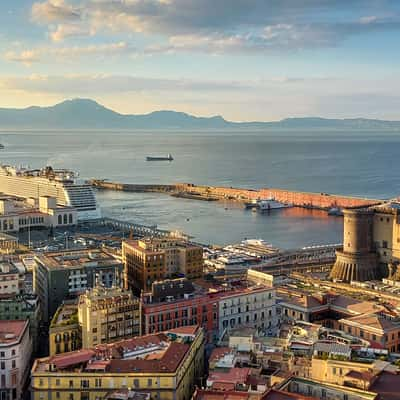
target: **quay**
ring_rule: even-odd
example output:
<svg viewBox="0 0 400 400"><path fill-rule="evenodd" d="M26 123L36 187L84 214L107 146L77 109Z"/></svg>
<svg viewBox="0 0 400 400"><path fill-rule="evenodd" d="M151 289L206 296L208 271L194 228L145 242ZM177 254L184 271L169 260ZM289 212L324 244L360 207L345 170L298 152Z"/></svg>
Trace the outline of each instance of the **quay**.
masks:
<svg viewBox="0 0 400 400"><path fill-rule="evenodd" d="M270 198L282 203L291 204L296 207L315 209L329 210L333 208L362 208L382 204L385 200L331 194L295 191L273 188L251 189L198 185L188 183L166 184L129 184L112 182L105 180L97 179L93 179L88 182L95 188L100 189L133 192L145 192L164 193L179 197L201 200L223 200L245 202L258 199L268 199Z"/></svg>

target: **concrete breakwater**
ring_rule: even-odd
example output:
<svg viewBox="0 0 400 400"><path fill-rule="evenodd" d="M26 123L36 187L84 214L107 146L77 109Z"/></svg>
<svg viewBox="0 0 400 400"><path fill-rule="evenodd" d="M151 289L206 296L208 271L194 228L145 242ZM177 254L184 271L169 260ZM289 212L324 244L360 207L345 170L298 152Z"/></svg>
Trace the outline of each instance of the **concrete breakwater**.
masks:
<svg viewBox="0 0 400 400"><path fill-rule="evenodd" d="M174 195L181 194L181 197L188 197L194 199L204 199L211 198L215 199L246 202L255 199L273 199L280 202L291 204L296 207L324 209L328 210L332 208L359 208L382 204L384 200L330 194L326 193L318 193L294 191L273 188L251 189L198 185L188 183L166 184L130 184L110 182L105 180L91 180L90 183L95 187L101 189L115 190L131 192L150 192L174 194Z"/></svg>

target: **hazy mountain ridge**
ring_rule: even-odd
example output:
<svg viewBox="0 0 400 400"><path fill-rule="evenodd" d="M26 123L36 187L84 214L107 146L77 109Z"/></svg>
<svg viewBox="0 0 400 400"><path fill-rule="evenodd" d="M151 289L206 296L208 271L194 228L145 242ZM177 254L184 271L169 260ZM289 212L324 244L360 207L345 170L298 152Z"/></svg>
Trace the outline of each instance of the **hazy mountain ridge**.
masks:
<svg viewBox="0 0 400 400"><path fill-rule="evenodd" d="M181 112L164 110L147 114L129 115L120 114L105 107L90 99L67 100L53 106L47 107L32 106L24 109L0 108L0 128L5 129L119 129L172 129L176 128L197 129L246 128L262 129L267 128L298 129L315 129L319 128L330 129L371 129L400 130L400 121L389 121L363 118L345 119L330 119L314 117L298 118L289 118L274 122L245 122L241 123L227 121L222 116L204 117L198 117Z"/></svg>

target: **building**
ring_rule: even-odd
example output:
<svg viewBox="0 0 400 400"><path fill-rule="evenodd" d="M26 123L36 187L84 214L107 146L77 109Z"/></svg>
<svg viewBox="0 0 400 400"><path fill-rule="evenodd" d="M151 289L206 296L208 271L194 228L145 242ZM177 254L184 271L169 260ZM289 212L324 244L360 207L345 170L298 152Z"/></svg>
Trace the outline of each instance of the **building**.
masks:
<svg viewBox="0 0 400 400"><path fill-rule="evenodd" d="M34 353L38 350L38 344L39 332L41 317L41 310L37 295L29 293L23 293L21 294L13 295L0 299L0 320L17 320L24 321L29 320L30 335L31 335Z"/></svg>
<svg viewBox="0 0 400 400"><path fill-rule="evenodd" d="M0 399L14 400L21 399L26 389L26 385L29 374L30 360L32 352L32 344L29 329L29 321L0 321Z"/></svg>
<svg viewBox="0 0 400 400"><path fill-rule="evenodd" d="M256 285L243 288L235 289L222 294L219 300L219 325L218 330L221 335L227 330L238 327L243 326L253 327L272 334L277 326L276 303L276 292L274 286L264 286Z"/></svg>
<svg viewBox="0 0 400 400"><path fill-rule="evenodd" d="M41 196L36 199L29 199L23 200L8 196L4 196L0 198L0 232L17 232L24 229L44 228L55 227L66 227L75 225L77 222L77 212L76 208L67 206L57 205L55 197L45 196Z"/></svg>
<svg viewBox="0 0 400 400"><path fill-rule="evenodd" d="M280 384L274 389L283 394L292 395L292 397L274 396L269 397L266 395L265 399L277 400L281 399L316 400L320 399L333 400L378 400L377 394L366 390L362 390L355 388L347 387L315 380L301 378L295 377L291 377Z"/></svg>
<svg viewBox="0 0 400 400"><path fill-rule="evenodd" d="M99 249L93 250L85 249L83 250L76 250L55 252L51 252L35 255L35 261L36 265L34 269L33 278L34 291L38 294L41 303L43 314L43 321L49 322L57 309L65 299L77 296L95 285L97 275L105 287L111 287L116 283L120 282L123 269L122 263L104 251Z"/></svg>
<svg viewBox="0 0 400 400"><path fill-rule="evenodd" d="M203 273L203 252L202 247L193 244L182 239L170 238L147 238L139 240L131 240L123 242L122 247L122 253L124 264L124 274L125 284L127 288L135 289L138 292L151 290L151 284L155 281L159 281L168 278L177 277L180 273L189 279L201 277Z"/></svg>
<svg viewBox="0 0 400 400"><path fill-rule="evenodd" d="M121 289L117 287L107 288L98 285L95 288L86 290L84 294L80 295L78 305L78 317L79 323L82 333L82 348L90 348L103 343L107 343L141 335L141 319L140 300L132 295L131 291Z"/></svg>
<svg viewBox="0 0 400 400"><path fill-rule="evenodd" d="M196 326L191 326L177 329L164 333L143 336L92 348L35 360L31 374L31 387L32 399L37 400L45 399L76 400L103 399L110 392L131 390L141 392L150 393L151 398L162 400L190 400L196 384L200 384L204 365L204 337L202 329Z"/></svg>
<svg viewBox="0 0 400 400"><path fill-rule="evenodd" d="M344 319L339 319L340 329L349 334L368 341L376 343L391 352L400 352L400 323L399 319L390 319L378 312L359 315Z"/></svg>
<svg viewBox="0 0 400 400"><path fill-rule="evenodd" d="M210 342L217 340L218 336L218 293L210 293L203 289L195 286L185 278L169 280L158 282L153 282L151 291L147 293L142 293L141 297L142 317L142 332L145 334L160 332L174 328L196 324L201 325L204 329L207 341Z"/></svg>
<svg viewBox="0 0 400 400"><path fill-rule="evenodd" d="M51 321L49 329L49 355L51 356L62 353L78 350L82 348L82 337L81 330L78 319L78 310L77 299L70 301L66 301L58 308Z"/></svg>
<svg viewBox="0 0 400 400"><path fill-rule="evenodd" d="M23 277L21 277L18 269L12 263L4 261L0 261L0 297L11 295L19 294L23 286Z"/></svg>
<svg viewBox="0 0 400 400"><path fill-rule="evenodd" d="M400 281L400 203L396 202L390 202L381 206L377 206L359 210L344 210L344 241L343 250L337 251L337 260L331 272L331 277L348 282L352 281L363 281L377 279L384 277L392 277Z"/></svg>

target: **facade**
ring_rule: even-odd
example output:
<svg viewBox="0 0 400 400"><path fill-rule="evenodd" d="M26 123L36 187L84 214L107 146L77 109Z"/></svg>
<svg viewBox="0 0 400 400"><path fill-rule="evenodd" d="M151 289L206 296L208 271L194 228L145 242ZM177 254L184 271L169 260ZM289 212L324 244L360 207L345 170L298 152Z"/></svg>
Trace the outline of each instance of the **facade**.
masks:
<svg viewBox="0 0 400 400"><path fill-rule="evenodd" d="M30 359L32 352L32 344L29 329L29 321L13 321L0 321L0 398L10 400L19 400L25 392L27 380L29 376Z"/></svg>
<svg viewBox="0 0 400 400"><path fill-rule="evenodd" d="M55 227L69 227L77 224L77 210L73 207L57 205L56 198L47 196L40 196L37 200L33 199L29 199L25 201L18 200L10 197L4 197L0 199L0 232L17 232L24 229L44 228Z"/></svg>
<svg viewBox="0 0 400 400"><path fill-rule="evenodd" d="M131 390L150 393L151 398L162 400L189 400L194 392L195 385L200 383L199 378L203 375L204 361L204 337L202 329L196 326L177 329L168 332L134 338L106 345L101 345L91 348L36 360L32 368L31 377L31 385L32 399L88 400L105 399L110 392Z"/></svg>
<svg viewBox="0 0 400 400"><path fill-rule="evenodd" d="M64 302L58 309L52 319L49 329L49 355L51 356L62 353L78 350L82 348L82 339L81 331L78 319L78 313L77 300Z"/></svg>
<svg viewBox="0 0 400 400"><path fill-rule="evenodd" d="M244 326L257 328L271 333L275 331L277 323L276 306L276 295L274 287L260 286L254 286L240 290L224 293L219 300L219 327L218 329L220 334L233 328Z"/></svg>
<svg viewBox="0 0 400 400"><path fill-rule="evenodd" d="M33 276L34 291L38 294L42 308L44 321L49 322L56 311L65 299L75 297L85 291L85 290L94 286L98 276L104 287L111 287L116 283L120 282L123 268L122 264L112 256L101 250L85 250L76 250L46 253L35 256L35 265Z"/></svg>
<svg viewBox="0 0 400 400"><path fill-rule="evenodd" d="M18 238L14 236L8 234L2 233L0 233L0 252L6 254L13 254L18 247Z"/></svg>
<svg viewBox="0 0 400 400"><path fill-rule="evenodd" d="M362 339L377 343L390 352L400 352L400 321L397 319L393 320L386 317L378 312L375 313L365 314L339 320L339 328L347 333Z"/></svg>
<svg viewBox="0 0 400 400"><path fill-rule="evenodd" d="M133 296L131 291L121 289L116 287L108 288L97 286L95 288L87 290L84 294L80 295L78 305L78 319L82 334L82 348L90 348L103 343L108 343L136 336L140 336L141 332L141 318L140 303L139 299Z"/></svg>
<svg viewBox="0 0 400 400"><path fill-rule="evenodd" d="M207 342L217 341L218 335L218 305L219 293L210 293L200 290L196 290L192 283L185 278L180 279L168 280L161 282L156 282L152 284L152 291L141 295L142 319L142 332L145 334L160 332L175 328L197 324L202 326L204 330Z"/></svg>
<svg viewBox="0 0 400 400"><path fill-rule="evenodd" d="M21 279L19 271L13 264L8 262L0 262L0 297L11 295L15 295L19 293L23 285L23 279Z"/></svg>
<svg viewBox="0 0 400 400"><path fill-rule="evenodd" d="M138 292L142 290L147 291L151 290L151 284L155 281L162 280L182 274L189 279L201 277L203 273L203 251L201 247L190 243L181 239L171 238L145 238L145 239L134 241L132 240L123 242L122 249L123 260L125 266L124 273L125 283L126 287L134 289Z"/></svg>

